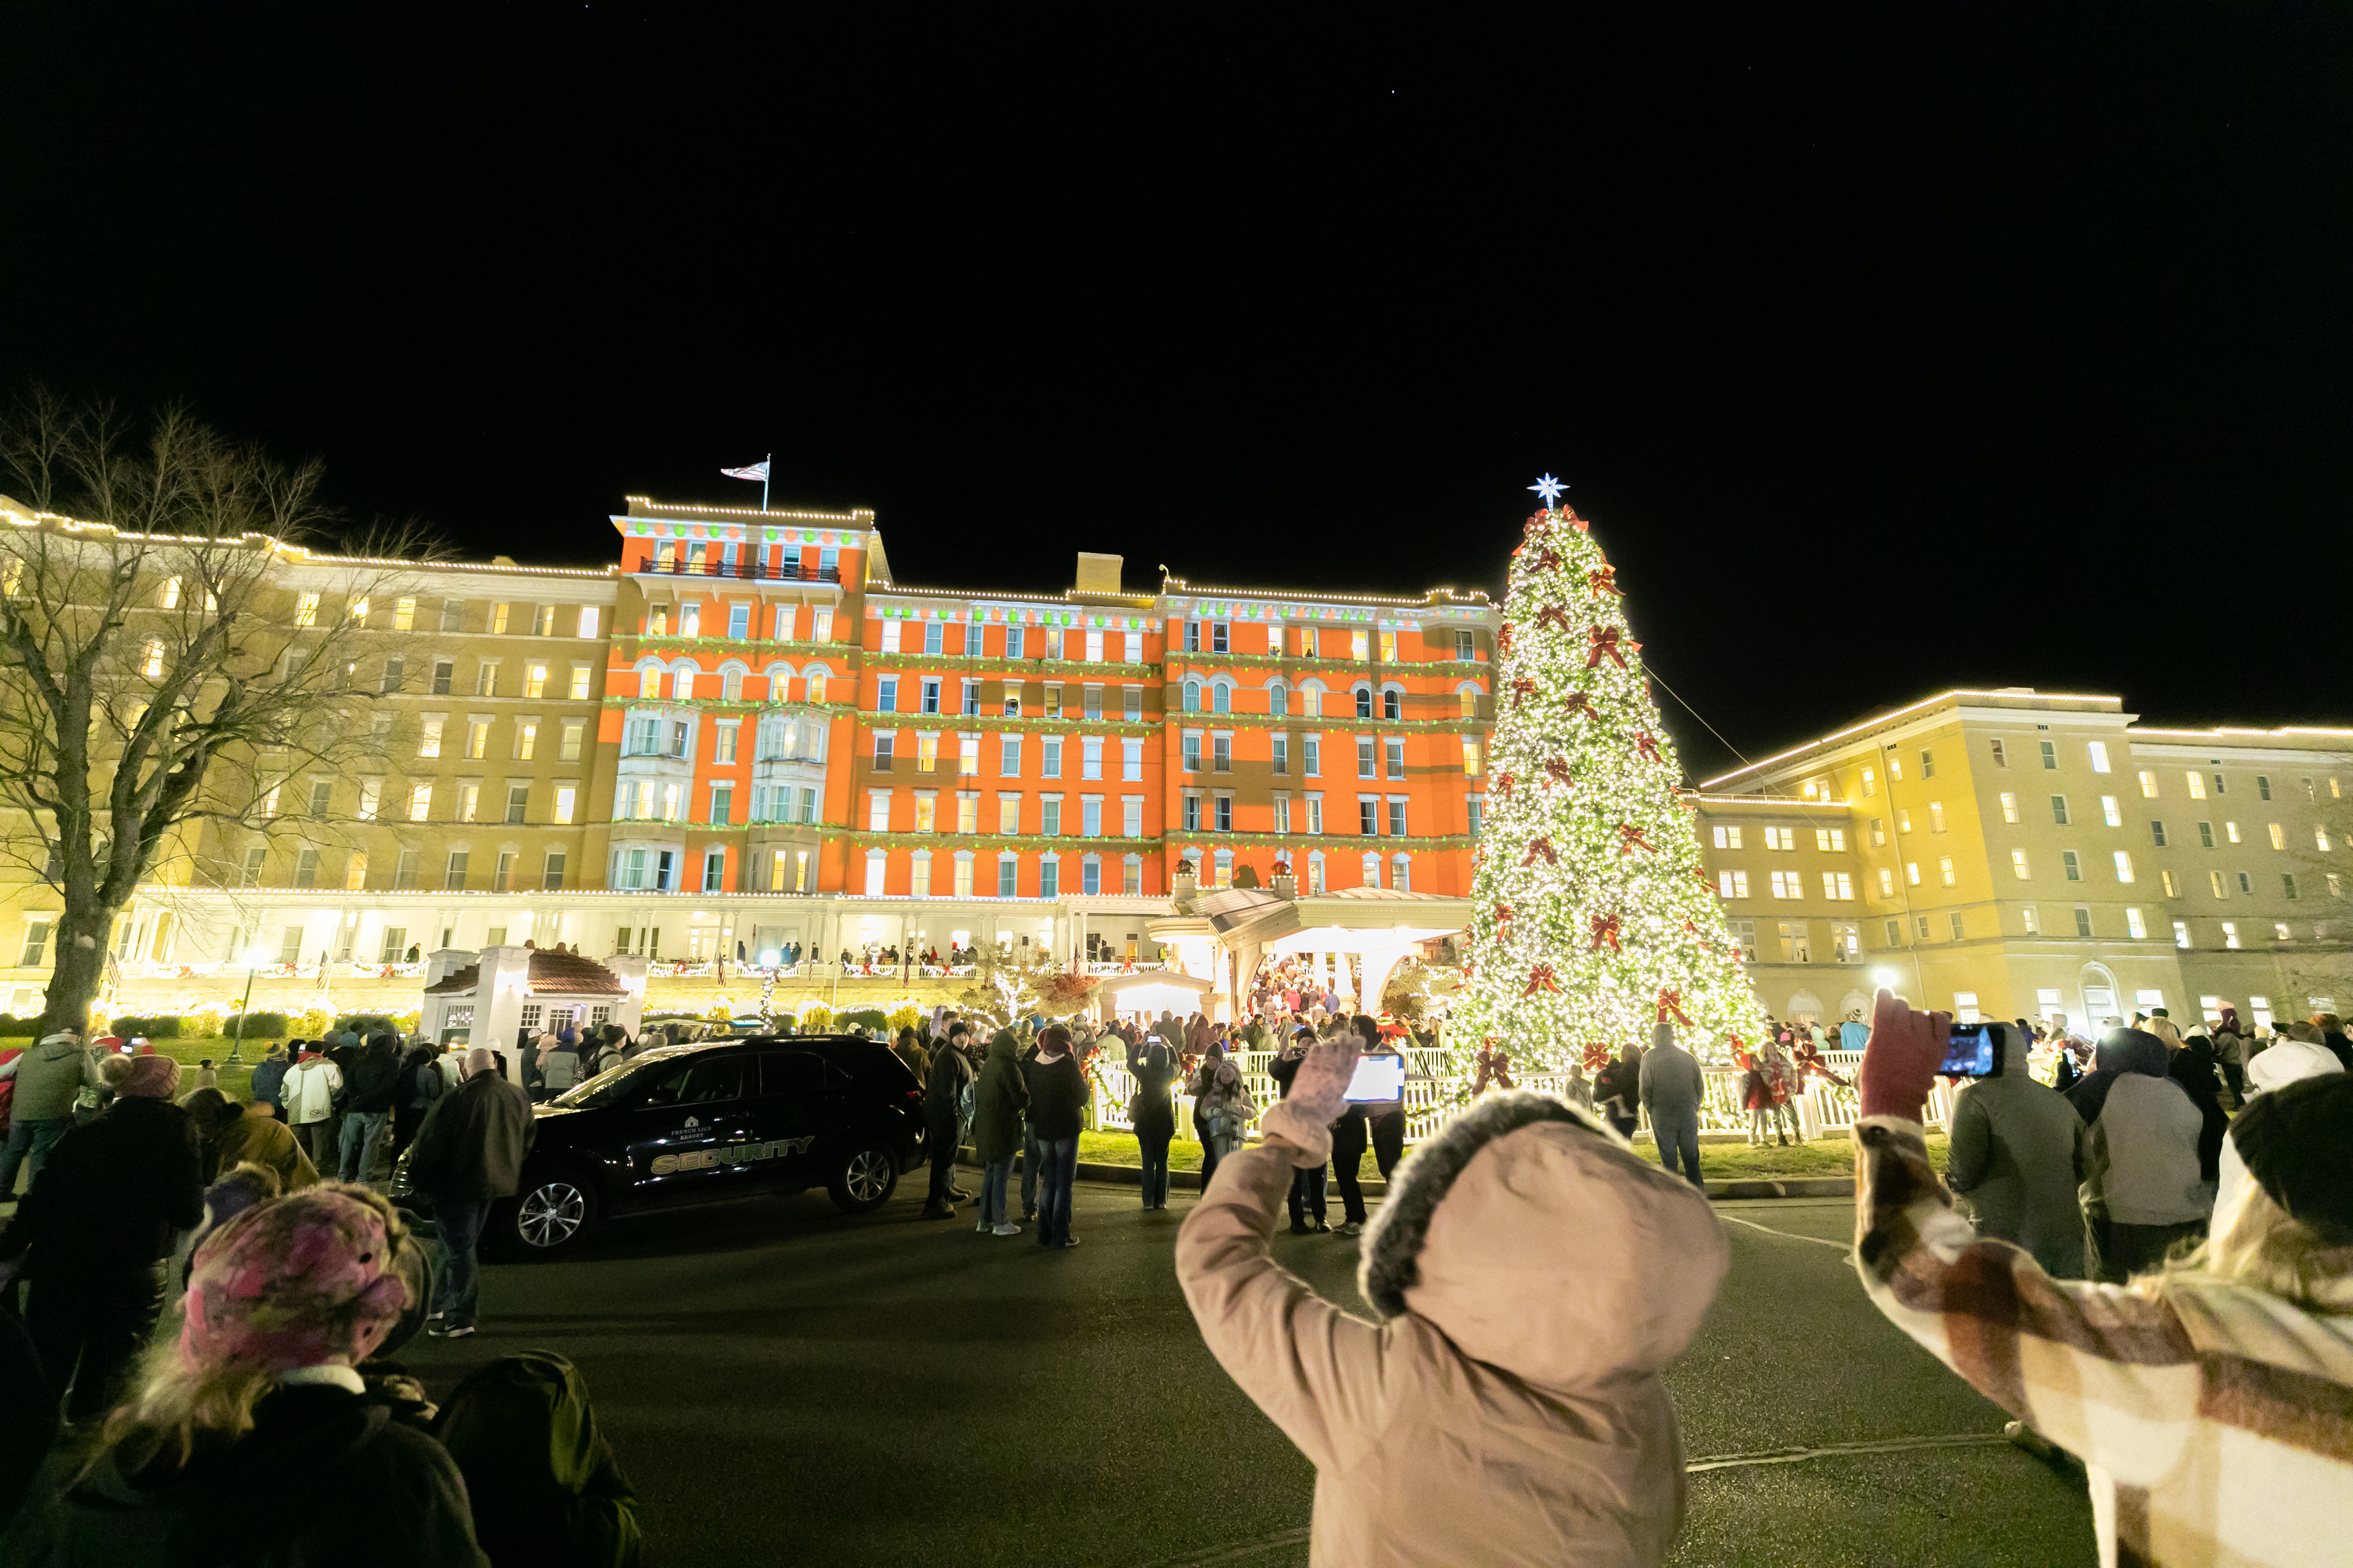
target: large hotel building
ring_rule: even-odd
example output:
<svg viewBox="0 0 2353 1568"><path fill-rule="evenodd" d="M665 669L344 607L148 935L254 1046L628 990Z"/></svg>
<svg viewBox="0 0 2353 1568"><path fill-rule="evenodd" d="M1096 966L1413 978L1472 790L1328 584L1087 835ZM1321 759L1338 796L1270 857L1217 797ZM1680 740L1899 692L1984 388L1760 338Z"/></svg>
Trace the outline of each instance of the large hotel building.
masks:
<svg viewBox="0 0 2353 1568"><path fill-rule="evenodd" d="M382 673L391 761L383 776L288 780L283 808L319 828L258 838L230 827L176 854L121 920L113 942L130 1007L230 1005L258 962L257 1005L298 1003L325 961L344 997L416 986L410 955L533 941L680 964L987 944L1107 963L1157 956L1149 924L1170 914L1181 867L1207 889L1291 872L1302 898L1451 903L1467 896L1483 798L1497 608L1483 593L1437 589L1412 599L1162 584L1130 592L1115 555L1079 554L1071 587L1053 596L923 588L896 580L872 515L672 506L633 497L618 517L619 564L595 571L479 563L418 565L414 594L368 610L413 642ZM2098 1019L2162 1004L2180 1017L2229 1002L2257 1019L2352 1004L2353 731L2310 729L2184 731L2140 726L2117 697L2001 689L1946 692L1697 784L1703 848L1765 1005L1778 1016L1844 1017L1879 984L1961 1013ZM0 905L0 1008L36 1010L49 963L56 895L31 881ZM288 604L316 598L333 563L280 548Z"/></svg>

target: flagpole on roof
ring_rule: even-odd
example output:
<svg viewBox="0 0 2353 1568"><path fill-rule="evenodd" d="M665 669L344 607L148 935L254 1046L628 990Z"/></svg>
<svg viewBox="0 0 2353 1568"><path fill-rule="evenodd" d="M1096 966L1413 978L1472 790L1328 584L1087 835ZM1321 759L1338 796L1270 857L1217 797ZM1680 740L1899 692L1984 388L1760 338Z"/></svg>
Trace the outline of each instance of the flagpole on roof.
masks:
<svg viewBox="0 0 2353 1568"><path fill-rule="evenodd" d="M769 509L769 477L772 467L773 453L763 458L762 468L763 498L762 510L765 514Z"/></svg>

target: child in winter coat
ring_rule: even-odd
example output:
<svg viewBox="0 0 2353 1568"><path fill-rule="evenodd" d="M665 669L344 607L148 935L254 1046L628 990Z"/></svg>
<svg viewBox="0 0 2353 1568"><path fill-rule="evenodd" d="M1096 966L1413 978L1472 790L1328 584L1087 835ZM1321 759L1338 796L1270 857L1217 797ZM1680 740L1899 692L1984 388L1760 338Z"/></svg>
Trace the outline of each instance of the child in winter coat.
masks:
<svg viewBox="0 0 2353 1568"><path fill-rule="evenodd" d="M1378 1321L1366 1321L1323 1300L1269 1257L1270 1238L1294 1168L1322 1163L1362 1041L1354 1032L1310 1050L1287 1097L1264 1115L1262 1144L1228 1156L1178 1235L1177 1273L1208 1345L1231 1376L1318 1468L1309 1563L1325 1568L1425 1564L1659 1564L1684 1512L1683 1459L1675 1418L1659 1372L1695 1334L1728 1263L1728 1244L1702 1192L1640 1159L1587 1110L1524 1091L1486 1096L1402 1164L1364 1240L1358 1284Z"/></svg>

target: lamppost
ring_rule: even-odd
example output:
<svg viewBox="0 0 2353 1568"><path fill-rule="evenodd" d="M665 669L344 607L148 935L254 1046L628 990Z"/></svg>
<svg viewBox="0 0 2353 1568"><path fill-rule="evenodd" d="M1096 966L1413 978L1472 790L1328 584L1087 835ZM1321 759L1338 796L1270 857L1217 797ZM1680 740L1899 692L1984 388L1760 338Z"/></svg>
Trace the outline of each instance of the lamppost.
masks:
<svg viewBox="0 0 2353 1568"><path fill-rule="evenodd" d="M258 950L253 950L243 955L249 970L248 983L240 1005L237 1029L233 1039L231 1051L224 1065L241 1065L241 1043L256 973L265 955Z"/></svg>

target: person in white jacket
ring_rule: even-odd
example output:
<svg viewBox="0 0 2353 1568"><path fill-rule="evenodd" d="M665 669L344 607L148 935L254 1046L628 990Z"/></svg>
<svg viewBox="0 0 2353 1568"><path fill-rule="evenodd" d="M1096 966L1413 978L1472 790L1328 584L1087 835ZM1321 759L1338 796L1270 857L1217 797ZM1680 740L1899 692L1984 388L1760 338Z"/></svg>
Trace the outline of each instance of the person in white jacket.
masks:
<svg viewBox="0 0 2353 1568"><path fill-rule="evenodd" d="M2092 1256L2087 1258L2096 1279L2116 1284L2161 1265L2173 1245L2200 1233L2211 1213L2215 1190L2201 1177L2198 1142L2205 1123L2198 1106L2166 1073L2168 1050L2158 1037L2142 1031L2121 1031L2101 1046L2100 1066L2113 1075L2085 1134L2083 1197Z"/></svg>
<svg viewBox="0 0 2353 1568"><path fill-rule="evenodd" d="M304 1057L283 1079L280 1090L287 1121L299 1143L320 1170L335 1170L338 1152L334 1146L334 1103L344 1084L340 1069L326 1056L315 1052Z"/></svg>
<svg viewBox="0 0 2353 1568"><path fill-rule="evenodd" d="M1701 1191L1642 1161L1586 1109L1525 1091L1485 1096L1405 1162L1363 1240L1359 1286L1377 1321L1342 1310L1272 1262L1268 1247L1294 1169L1323 1163L1362 1039L1351 1034L1311 1049L1287 1097L1264 1116L1265 1142L1226 1157L1178 1235L1176 1272L1206 1342L1223 1368L1318 1468L1309 1561L1321 1568L1570 1563L1630 1568L1662 1562L1683 1521L1685 1488L1680 1433L1659 1371L1690 1342L1729 1263L1726 1238Z"/></svg>

